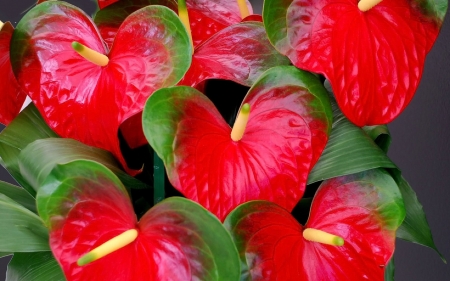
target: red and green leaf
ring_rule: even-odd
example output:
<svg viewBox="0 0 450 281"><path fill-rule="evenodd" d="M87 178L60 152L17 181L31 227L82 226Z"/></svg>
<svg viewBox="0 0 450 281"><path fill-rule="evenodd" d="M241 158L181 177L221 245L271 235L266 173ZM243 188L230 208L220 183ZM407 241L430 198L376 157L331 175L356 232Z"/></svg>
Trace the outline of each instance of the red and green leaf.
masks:
<svg viewBox="0 0 450 281"><path fill-rule="evenodd" d="M79 9L69 4L60 1L42 3L29 11L19 23L12 40L12 56L13 68L20 85L26 90L52 129L62 136L76 139L86 144L108 150L127 168L119 147L118 131L120 125L128 119L140 123L140 118L131 118L140 113L146 100L156 89L173 85L177 83L190 65L191 53L189 38L177 16L167 8L159 6L150 6L133 13L125 20L116 36L112 49L108 52L93 22ZM108 55L110 61L106 67L98 66L84 59L73 50L71 44L75 40L102 54Z"/></svg>
<svg viewBox="0 0 450 281"><path fill-rule="evenodd" d="M26 98L26 94L20 87L14 76L10 60L10 42L13 35L14 29L10 22L6 22L3 26L0 26L0 78L1 76L0 85L0 123L7 125L17 116Z"/></svg>
<svg viewBox="0 0 450 281"><path fill-rule="evenodd" d="M218 220L202 207L184 198L170 198L153 207L138 222L126 191L118 179L105 167L93 162L83 161L77 161L57 166L50 174L37 196L38 211L45 223L50 229L50 242L53 253L62 267L68 281L77 280L235 280L239 278L239 262L237 252L229 235ZM137 229L139 234L136 240L130 244L100 259L82 267L76 263L79 258L96 247L129 229Z"/></svg>
<svg viewBox="0 0 450 281"><path fill-rule="evenodd" d="M233 211L226 219L225 225L231 233L240 253L241 260L246 266L243 270L243 280L384 280L384 268L393 254L396 230L402 222L405 215L404 206L400 192L394 180L383 170L370 170L361 173L328 180L322 183L313 201L309 219L305 227L301 225L282 207L266 201L254 201L243 204ZM345 242L343 246L332 246L304 240L302 232L305 228L315 228L343 238Z"/></svg>
<svg viewBox="0 0 450 281"><path fill-rule="evenodd" d="M100 32L101 36L110 49L114 43L114 39L120 26L129 15L138 10L147 6L152 5L160 5L165 6L171 9L176 12L177 10L177 2L174 0L121 0L110 5L101 8L95 15L93 19Z"/></svg>
<svg viewBox="0 0 450 281"><path fill-rule="evenodd" d="M193 88L185 87L177 87L158 90L148 101L143 114L144 132L150 144L164 161L171 183L188 198L198 202L223 220L234 207L249 200L262 199L273 201L290 210L294 207L303 194L308 174L319 157L326 144L331 127L331 109L326 91L316 76L292 67L275 67L265 73L250 90L243 102L250 104L251 112L244 136L240 141L235 142L230 138L231 129L208 98Z"/></svg>
<svg viewBox="0 0 450 281"><path fill-rule="evenodd" d="M345 115L358 126L384 124L390 122L403 111L413 97L422 75L425 57L430 50L439 32L447 7L447 1L443 0L408 1L404 0L385 0L366 12L362 12L357 8L358 1L338 0L322 0L313 2L301 0L267 0L264 5L264 22L270 40L279 51L288 56L297 67L310 71L324 74L331 82L338 103Z"/></svg>
<svg viewBox="0 0 450 281"><path fill-rule="evenodd" d="M188 71L179 84L195 87L207 79L221 79L230 80L249 87L253 85L259 76L264 72L272 67L290 64L289 60L284 56L278 53L269 42L264 28L262 23L254 22L245 22L230 26L218 32L212 36L206 41L195 49L192 60L192 64Z"/></svg>

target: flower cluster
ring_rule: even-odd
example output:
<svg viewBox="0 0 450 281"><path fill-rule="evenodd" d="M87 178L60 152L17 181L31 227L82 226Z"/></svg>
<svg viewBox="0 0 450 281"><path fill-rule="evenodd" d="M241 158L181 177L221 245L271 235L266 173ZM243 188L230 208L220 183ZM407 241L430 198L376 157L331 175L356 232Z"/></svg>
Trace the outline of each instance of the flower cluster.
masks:
<svg viewBox="0 0 450 281"><path fill-rule="evenodd" d="M249 2L242 0L98 0L99 9L92 18L75 6L62 1L39 1L14 28L9 22L0 25L0 94L4 102L0 105L0 122L8 126L0 133L0 155L3 165L22 187L0 183L0 210L12 219L1 220L0 253L13 254L8 280L35 270L44 272L34 280L205 280L393 280L393 256L396 236L435 248L428 225L414 193L394 163L386 156L389 134L386 125L402 112L413 96L421 77L424 61L439 32L448 5L401 0L370 1L295 0L291 1L265 0L263 15L255 15ZM27 95L32 102L20 111ZM419 228L423 236L414 235Z"/></svg>

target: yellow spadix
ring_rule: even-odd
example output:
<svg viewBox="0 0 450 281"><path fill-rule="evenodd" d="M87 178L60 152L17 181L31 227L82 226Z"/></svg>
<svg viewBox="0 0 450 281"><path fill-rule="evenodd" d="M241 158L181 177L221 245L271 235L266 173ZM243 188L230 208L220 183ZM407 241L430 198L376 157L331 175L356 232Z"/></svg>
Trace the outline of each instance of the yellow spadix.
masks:
<svg viewBox="0 0 450 281"><path fill-rule="evenodd" d="M312 242L316 242L335 246L340 246L344 245L344 239L338 236L325 232L321 230L310 228L308 228L303 231L303 237L307 240Z"/></svg>

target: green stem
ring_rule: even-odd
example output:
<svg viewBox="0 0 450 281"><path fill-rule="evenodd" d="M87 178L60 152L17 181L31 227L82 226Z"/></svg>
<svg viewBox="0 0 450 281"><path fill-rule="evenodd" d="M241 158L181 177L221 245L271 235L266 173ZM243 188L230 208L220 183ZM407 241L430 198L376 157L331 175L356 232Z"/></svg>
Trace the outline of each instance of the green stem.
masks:
<svg viewBox="0 0 450 281"><path fill-rule="evenodd" d="M165 170L164 165L162 159L158 156L156 152L154 152L153 163L153 168L154 166L153 173L154 197L154 204L156 204L163 200L165 197Z"/></svg>

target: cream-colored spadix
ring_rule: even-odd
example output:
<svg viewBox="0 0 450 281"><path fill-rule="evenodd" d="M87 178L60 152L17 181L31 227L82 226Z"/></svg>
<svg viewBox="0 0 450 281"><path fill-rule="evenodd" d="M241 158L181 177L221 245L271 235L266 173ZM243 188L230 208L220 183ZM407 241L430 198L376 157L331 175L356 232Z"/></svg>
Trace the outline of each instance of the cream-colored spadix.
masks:
<svg viewBox="0 0 450 281"><path fill-rule="evenodd" d="M244 134L246 128L250 113L250 105L247 103L242 106L241 110L236 119L231 133L231 138L233 141L237 141L241 140Z"/></svg>
<svg viewBox="0 0 450 281"><path fill-rule="evenodd" d="M316 242L335 246L342 246L344 243L344 239L338 236L325 232L321 230L310 228L308 228L303 231L303 237L307 240L312 242Z"/></svg>
<svg viewBox="0 0 450 281"><path fill-rule="evenodd" d="M78 266L82 266L90 263L97 260L122 248L135 241L138 235L138 231L135 229L130 229L115 237L111 239L79 258L77 262Z"/></svg>
<svg viewBox="0 0 450 281"><path fill-rule="evenodd" d="M247 0L237 0L237 1L239 8L241 16L242 20L243 19L248 16L250 15L246 1Z"/></svg>
<svg viewBox="0 0 450 281"><path fill-rule="evenodd" d="M105 55L98 52L87 47L82 44L75 41L72 44L73 49L81 56L87 60L99 66L104 66L108 65L109 61L109 58Z"/></svg>
<svg viewBox="0 0 450 281"><path fill-rule="evenodd" d="M380 3L383 0L360 0L358 3L358 8L362 11L364 12L369 10Z"/></svg>
<svg viewBox="0 0 450 281"><path fill-rule="evenodd" d="M0 23L0 30L1 30L4 24L1 20Z"/></svg>

